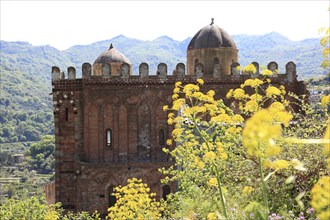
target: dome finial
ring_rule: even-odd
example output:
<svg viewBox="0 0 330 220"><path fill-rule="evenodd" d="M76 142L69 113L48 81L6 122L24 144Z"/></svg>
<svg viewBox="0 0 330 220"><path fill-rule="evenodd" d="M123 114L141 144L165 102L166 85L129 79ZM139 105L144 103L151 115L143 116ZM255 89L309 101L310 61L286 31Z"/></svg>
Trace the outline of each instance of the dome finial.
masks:
<svg viewBox="0 0 330 220"><path fill-rule="evenodd" d="M209 25L213 25L214 23L214 18L211 18L211 24Z"/></svg>
<svg viewBox="0 0 330 220"><path fill-rule="evenodd" d="M112 49L113 47L112 42L108 50Z"/></svg>

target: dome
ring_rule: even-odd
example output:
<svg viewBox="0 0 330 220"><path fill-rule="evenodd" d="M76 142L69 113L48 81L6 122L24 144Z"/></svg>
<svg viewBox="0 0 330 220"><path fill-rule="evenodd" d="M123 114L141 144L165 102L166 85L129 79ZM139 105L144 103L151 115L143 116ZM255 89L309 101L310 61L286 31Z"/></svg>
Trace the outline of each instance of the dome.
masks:
<svg viewBox="0 0 330 220"><path fill-rule="evenodd" d="M111 44L108 50L104 52L95 60L94 64L101 63L105 63L120 62L124 62L130 64L131 64L130 60L120 52L117 50L113 48L112 44Z"/></svg>
<svg viewBox="0 0 330 220"><path fill-rule="evenodd" d="M218 27L213 21L213 17L212 20L211 24L207 25L197 32L190 42L188 46L188 50L192 49L211 48L229 47L237 49L236 48L236 46L233 40L229 34L224 30L223 29Z"/></svg>

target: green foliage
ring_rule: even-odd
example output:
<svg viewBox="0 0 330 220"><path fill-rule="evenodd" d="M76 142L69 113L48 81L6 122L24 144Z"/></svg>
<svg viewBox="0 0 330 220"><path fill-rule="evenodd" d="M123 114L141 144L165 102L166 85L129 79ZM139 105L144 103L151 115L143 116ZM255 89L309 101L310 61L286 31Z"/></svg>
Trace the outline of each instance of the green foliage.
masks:
<svg viewBox="0 0 330 220"><path fill-rule="evenodd" d="M44 196L33 196L31 197L26 197L18 199L7 199L1 204L0 209L0 219L5 220L56 220L60 219L65 220L101 220L99 213L96 211L91 215L87 212L80 212L74 213L72 212L64 213L60 203L58 203L51 205L47 205Z"/></svg>
<svg viewBox="0 0 330 220"><path fill-rule="evenodd" d="M100 215L96 210L91 216L88 212L83 211L81 212L73 213L75 212L69 212L64 215L62 215L60 219L63 220L101 220Z"/></svg>
<svg viewBox="0 0 330 220"><path fill-rule="evenodd" d="M50 212L57 209L59 205L50 206L46 205L43 197L31 197L29 198L24 198L19 200L15 199L6 199L2 204L0 207L0 219L7 220L14 220L18 219L23 220L39 220L44 219L45 216ZM52 217L54 218L47 218L50 219L58 219L58 215L56 211Z"/></svg>
<svg viewBox="0 0 330 220"><path fill-rule="evenodd" d="M195 219L201 219L205 218L211 210L216 210L220 207L220 203L213 194L216 193L211 188L207 187L199 187L194 184L188 186L184 189L179 190L175 195L172 194L167 197L166 203L165 216L170 216L174 219L182 219L186 218Z"/></svg>
<svg viewBox="0 0 330 220"><path fill-rule="evenodd" d="M49 135L43 137L40 142L23 144L22 143L2 144L0 154L0 162L1 166L0 173L0 178L4 181L2 194L7 197L12 198L18 198L24 195L38 195L43 193L42 186L53 179L55 162L53 154L55 145L54 144L54 136Z"/></svg>
<svg viewBox="0 0 330 220"><path fill-rule="evenodd" d="M43 138L37 143L31 145L29 155L30 153L31 158L30 162L31 166L32 169L37 171L40 173L47 174L53 172L54 172L55 162L53 152L54 154L55 146L55 137L50 135L46 135L48 136L41 137Z"/></svg>

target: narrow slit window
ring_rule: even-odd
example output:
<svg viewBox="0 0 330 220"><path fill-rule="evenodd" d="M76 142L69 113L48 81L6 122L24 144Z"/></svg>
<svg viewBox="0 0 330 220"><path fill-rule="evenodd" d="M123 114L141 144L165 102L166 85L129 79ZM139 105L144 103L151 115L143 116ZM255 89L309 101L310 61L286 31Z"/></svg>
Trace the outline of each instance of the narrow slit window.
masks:
<svg viewBox="0 0 330 220"><path fill-rule="evenodd" d="M112 143L112 134L111 129L107 129L106 132L106 145L107 147L111 147Z"/></svg>
<svg viewBox="0 0 330 220"><path fill-rule="evenodd" d="M113 195L114 191L114 186L110 186L109 191L109 207L111 207L115 205L116 201L116 197Z"/></svg>
<svg viewBox="0 0 330 220"><path fill-rule="evenodd" d="M159 131L159 145L161 146L165 145L165 130L162 128L160 128Z"/></svg>
<svg viewBox="0 0 330 220"><path fill-rule="evenodd" d="M69 120L69 112L67 107L65 110L65 119L67 123Z"/></svg>

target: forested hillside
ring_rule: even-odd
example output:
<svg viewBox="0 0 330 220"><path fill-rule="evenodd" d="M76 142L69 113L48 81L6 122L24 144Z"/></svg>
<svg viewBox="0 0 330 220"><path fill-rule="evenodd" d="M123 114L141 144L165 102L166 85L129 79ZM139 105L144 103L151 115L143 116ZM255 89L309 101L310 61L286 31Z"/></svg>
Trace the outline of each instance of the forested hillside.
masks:
<svg viewBox="0 0 330 220"><path fill-rule="evenodd" d="M0 143L6 143L32 141L38 141L44 135L53 133L53 122L51 96L51 86L50 77L51 67L55 65L64 70L71 65L77 68L78 77L81 76L81 65L85 62L93 63L96 58L112 44L118 50L127 56L133 64L133 74L138 74L138 67L141 62L148 62L150 69L150 74L155 74L157 65L162 62L167 64L170 75L178 62L185 63L187 46L191 38L181 41L177 41L165 36L160 37L152 41L144 41L130 38L120 35L109 40L101 41L88 45L77 45L61 52L52 46L33 46L26 42L11 42L1 41L1 64L0 69L1 73L0 120ZM288 39L276 33L271 33L264 35L257 36L239 35L233 36L239 50L239 61L242 67L256 60L261 66L265 66L271 61L275 61L279 64L280 72L284 71L284 65L291 60L297 64L297 71L301 80L326 74L319 65L322 58L321 47L318 39L308 39L296 42Z"/></svg>
<svg viewBox="0 0 330 220"><path fill-rule="evenodd" d="M9 142L39 141L42 135L53 133L53 116L51 110L51 96L48 94L51 92L50 75L50 69L54 62L61 66L66 66L71 64L64 53L50 46L33 46L25 42L9 42L1 41L1 64L0 68L1 74L0 119L0 143Z"/></svg>
<svg viewBox="0 0 330 220"><path fill-rule="evenodd" d="M240 35L232 36L239 50L239 61L242 66L245 66L254 61L258 62L262 66L266 66L269 62L274 61L278 63L280 72L285 72L284 66L290 61L293 61L297 66L298 77L302 80L309 78L313 78L325 74L325 70L321 68L320 60L323 60L319 39L306 39L302 41L292 41L277 33L273 32L268 34L256 36Z"/></svg>

